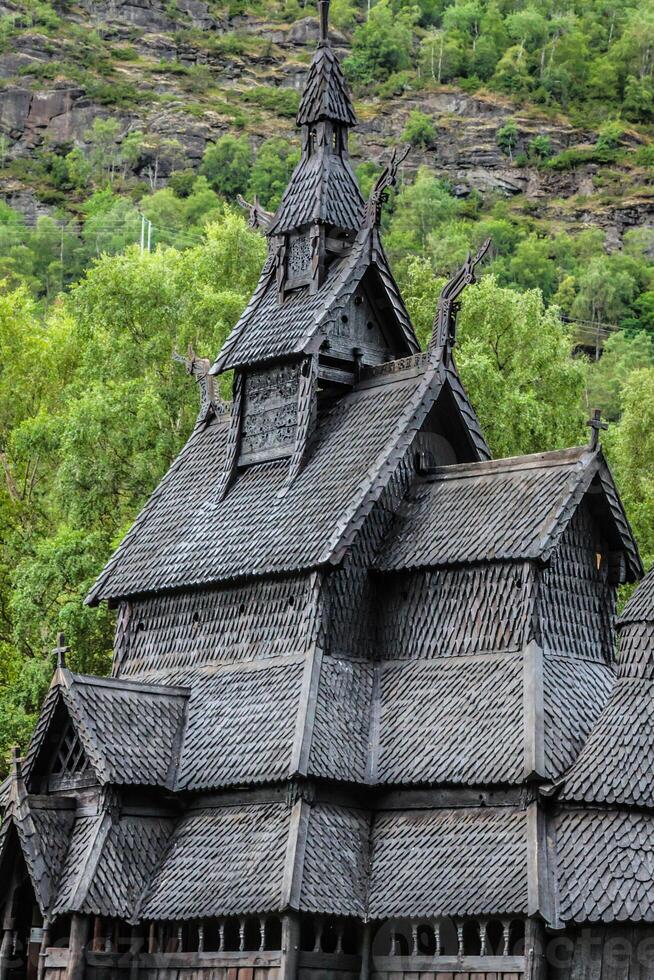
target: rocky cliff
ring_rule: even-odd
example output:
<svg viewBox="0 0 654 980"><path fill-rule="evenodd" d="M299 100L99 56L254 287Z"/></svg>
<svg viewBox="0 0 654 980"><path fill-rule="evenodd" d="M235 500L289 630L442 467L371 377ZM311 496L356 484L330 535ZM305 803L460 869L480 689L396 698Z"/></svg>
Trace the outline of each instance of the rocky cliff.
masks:
<svg viewBox="0 0 654 980"><path fill-rule="evenodd" d="M123 134L134 128L182 143L190 166L197 169L207 143L236 127L246 132L254 145L272 134L294 137L292 99L277 106L269 93L300 89L317 32L317 19L308 16L287 25L252 17L225 15L203 0L91 0L59 11L60 23L48 29L32 26L20 6L6 0L0 4L0 15L13 27L0 53L0 129L5 165L1 193L8 202L31 216L48 210L30 185L29 173L15 162L28 159L41 149L82 144L95 117L118 117ZM497 131L511 118L517 123L518 134L517 156L535 135L548 136L554 152L593 142L594 133L573 128L565 119L516 108L508 99L484 94L468 94L450 87L432 88L385 99L365 99L358 103L359 127L352 153L356 160L380 161L393 143L399 142L410 111L417 108L433 120L437 135L430 145L414 149L405 166L408 173L425 163L449 181L457 194L496 192L510 196L516 208L564 227L594 224L605 228L608 248L619 247L625 228L654 219L654 195L646 174L633 167L603 168L591 163L560 172L538 166L518 166L497 147ZM349 39L335 30L334 41L346 54ZM164 160L157 180L165 182L168 172Z"/></svg>

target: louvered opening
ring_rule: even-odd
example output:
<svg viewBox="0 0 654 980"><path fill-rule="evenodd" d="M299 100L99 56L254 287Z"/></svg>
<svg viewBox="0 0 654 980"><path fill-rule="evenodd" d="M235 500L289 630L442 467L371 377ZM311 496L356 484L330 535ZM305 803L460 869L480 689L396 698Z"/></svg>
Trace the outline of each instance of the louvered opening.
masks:
<svg viewBox="0 0 654 980"><path fill-rule="evenodd" d="M60 739L51 764L48 780L48 789L53 790L71 787L78 787L95 782L95 778L82 744L69 718L65 723L63 733Z"/></svg>

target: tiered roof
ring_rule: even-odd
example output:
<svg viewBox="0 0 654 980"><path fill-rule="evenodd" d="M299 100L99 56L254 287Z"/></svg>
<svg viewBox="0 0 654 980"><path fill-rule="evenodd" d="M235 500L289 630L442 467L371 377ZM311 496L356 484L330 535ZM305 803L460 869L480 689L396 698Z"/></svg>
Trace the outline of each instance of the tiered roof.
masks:
<svg viewBox="0 0 654 980"><path fill-rule="evenodd" d="M121 603L113 679L99 680L58 668L23 768L14 763L0 838L0 871L17 841L43 910L57 915L75 911L130 920L181 920L293 910L359 918L540 915L553 926L571 920L654 919L649 861L654 851L654 801L649 783L654 672L654 579L651 574L623 613L621 661L616 682L609 641L614 587L641 574L636 546L601 449L590 446L494 461L450 355L442 346L422 355L381 245L375 218L392 166L365 216L341 137L355 118L326 27L326 1L321 1L321 36L298 115L304 154L268 232L275 240L254 296L211 370L245 372L311 355L314 368L334 325L363 282L394 339L385 364L360 366L321 402L298 471L290 482L288 459L234 466L226 493L224 477L238 417L206 407L189 440L93 587L87 601ZM52 775L47 764L69 723L87 761L96 802L75 815L66 799L36 796ZM285 233L304 233L313 222L337 230L323 281L279 290ZM348 621L362 610L375 603L364 644L343 640ZM447 439L459 464L432 467L430 452ZM312 128L321 129L337 138L314 146Z"/></svg>
<svg viewBox="0 0 654 980"><path fill-rule="evenodd" d="M226 341L211 370L215 374L247 365L251 366L278 358L288 358L318 351L328 336L329 328L338 321L344 307L368 273L373 276L380 294L385 300L390 322L394 324L404 354L418 353L419 346L407 311L393 278L376 229L365 227L359 230L349 252L329 266L324 282L314 294L307 285L292 290L281 305L278 300L274 263L270 258L265 264L257 287L249 304Z"/></svg>

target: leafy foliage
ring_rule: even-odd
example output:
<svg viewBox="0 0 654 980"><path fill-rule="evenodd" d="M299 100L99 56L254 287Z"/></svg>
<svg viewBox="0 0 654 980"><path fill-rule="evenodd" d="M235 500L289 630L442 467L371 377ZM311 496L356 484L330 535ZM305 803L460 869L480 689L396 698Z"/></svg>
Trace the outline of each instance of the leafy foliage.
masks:
<svg viewBox="0 0 654 980"><path fill-rule="evenodd" d="M132 246L118 255L99 258L77 285L42 318L25 286L0 294L0 416L1 428L0 535L3 545L0 561L0 705L0 753L5 754L10 737L23 743L52 664L47 652L58 629L64 629L72 644L74 669L105 671L111 645L110 614L85 608L82 600L91 582L180 447L196 416L198 394L170 358L174 349L184 350L190 342L201 352L217 352L250 296L264 258L264 241L246 228L243 218L229 211L206 229L205 241L184 251L163 247L150 254Z"/></svg>

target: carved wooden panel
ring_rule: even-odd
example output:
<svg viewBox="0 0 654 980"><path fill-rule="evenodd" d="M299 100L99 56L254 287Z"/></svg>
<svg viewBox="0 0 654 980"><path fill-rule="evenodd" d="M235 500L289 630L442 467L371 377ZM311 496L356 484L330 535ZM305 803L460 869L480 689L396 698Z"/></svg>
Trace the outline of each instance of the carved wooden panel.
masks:
<svg viewBox="0 0 654 980"><path fill-rule="evenodd" d="M286 256L287 268L287 277L289 281L289 285L292 285L294 280L305 279L309 276L311 269L311 249L308 237L307 235L295 235L289 237Z"/></svg>
<svg viewBox="0 0 654 980"><path fill-rule="evenodd" d="M296 430L299 382L299 364L273 366L249 373L245 379L245 387L239 465L271 459L290 454L294 448Z"/></svg>

